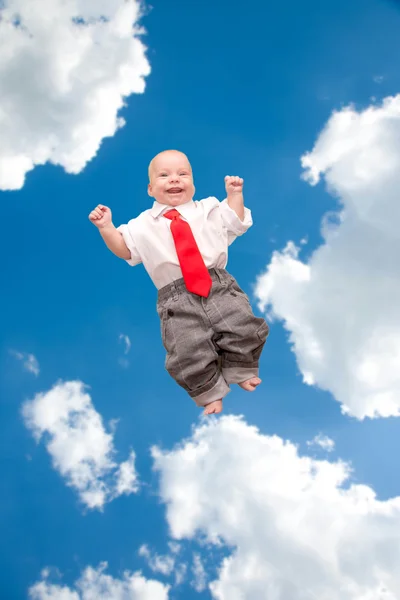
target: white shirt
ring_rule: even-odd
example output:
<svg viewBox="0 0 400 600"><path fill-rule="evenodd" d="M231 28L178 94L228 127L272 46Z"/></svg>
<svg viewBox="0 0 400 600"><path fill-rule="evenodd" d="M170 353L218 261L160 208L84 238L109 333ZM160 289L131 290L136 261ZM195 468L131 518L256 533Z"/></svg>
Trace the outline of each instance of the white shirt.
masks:
<svg viewBox="0 0 400 600"><path fill-rule="evenodd" d="M132 266L142 263L158 290L183 276L180 268L172 234L170 230L171 220L163 217L163 213L174 207L189 224L207 268L226 268L228 256L228 246L239 236L246 232L252 224L251 210L245 208L244 221L240 220L236 213L228 204L227 200L219 202L217 198L211 197L198 201L191 201L176 207L166 206L155 201L152 208L143 212L137 217L122 225L117 228L122 234L126 245L130 251L132 257L126 261Z"/></svg>

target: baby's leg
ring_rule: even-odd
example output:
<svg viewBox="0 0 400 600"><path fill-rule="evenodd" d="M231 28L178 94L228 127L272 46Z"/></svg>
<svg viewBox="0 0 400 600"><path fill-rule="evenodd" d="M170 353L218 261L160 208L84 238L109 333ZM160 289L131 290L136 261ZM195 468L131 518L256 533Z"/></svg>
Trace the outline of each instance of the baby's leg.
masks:
<svg viewBox="0 0 400 600"><path fill-rule="evenodd" d="M230 389L221 372L221 359L213 342L214 331L206 317L201 297L190 295L185 291L180 291L177 298L168 299L164 302L159 302L158 311L161 319L162 335L163 343L167 351L165 366L168 372L180 386L184 388L199 407L205 407L205 414L219 413L222 409L222 399L229 393Z"/></svg>
<svg viewBox="0 0 400 600"><path fill-rule="evenodd" d="M236 383L247 391L254 391L261 382L258 369L260 356L269 332L268 326L264 319L254 315L248 298L232 276L228 276L229 280L225 293L221 297L222 302L220 310L221 319L218 324L219 334L217 343L222 352L222 374L228 384Z"/></svg>

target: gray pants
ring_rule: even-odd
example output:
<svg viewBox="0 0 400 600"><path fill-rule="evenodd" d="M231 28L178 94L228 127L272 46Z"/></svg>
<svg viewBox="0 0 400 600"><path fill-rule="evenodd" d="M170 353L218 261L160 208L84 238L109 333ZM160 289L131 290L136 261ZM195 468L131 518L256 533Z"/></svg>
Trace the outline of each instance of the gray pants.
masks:
<svg viewBox="0 0 400 600"><path fill-rule="evenodd" d="M162 340L167 353L165 367L178 384L186 390L198 406L203 406L215 400L223 398L230 391L229 384L241 382L258 375L258 362L269 331L268 325L263 318L254 316L248 297L240 288L234 278L225 269L209 269L213 281L212 288L208 298L198 296L187 291L183 279L179 279L159 290L157 308L161 323Z"/></svg>

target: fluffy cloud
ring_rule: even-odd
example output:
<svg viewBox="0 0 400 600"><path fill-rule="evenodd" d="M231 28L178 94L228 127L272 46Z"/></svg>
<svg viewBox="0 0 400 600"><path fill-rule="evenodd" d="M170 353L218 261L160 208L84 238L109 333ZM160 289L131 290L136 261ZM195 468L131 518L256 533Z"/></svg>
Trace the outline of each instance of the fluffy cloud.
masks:
<svg viewBox="0 0 400 600"><path fill-rule="evenodd" d="M103 563L96 569L87 566L80 578L75 584L73 589L68 587L50 583L48 579L49 574L48 570L44 570L41 581L34 584L29 590L29 599L34 600L138 600L168 600L169 587L157 581L145 579L140 573L124 573L122 579L116 579L104 573L108 563Z"/></svg>
<svg viewBox="0 0 400 600"><path fill-rule="evenodd" d="M193 556L192 572L194 577L192 584L193 588L199 593L205 590L206 586L207 578L206 572L200 555L198 553L194 553Z"/></svg>
<svg viewBox="0 0 400 600"><path fill-rule="evenodd" d="M222 541L233 549L231 555L223 560L216 580L209 584L213 598L220 600L251 600L265 598L277 600L394 600L400 597L400 549L398 543L400 532L400 497L380 502L369 486L351 484L349 466L342 462L330 462L300 455L294 445L276 436L266 436L237 417L231 416L200 425L191 436L170 452L152 448L155 467L160 476L160 496L167 506L167 518L172 536L176 539L191 539L200 535L208 542L218 544Z"/></svg>
<svg viewBox="0 0 400 600"><path fill-rule="evenodd" d="M54 468L66 479L67 485L74 488L78 493L81 501L90 509L102 509L104 504L123 494L135 493L138 489L137 476L135 469L135 455L133 451L127 461L117 464L113 460L115 453L112 434L106 432L101 417L94 407L90 397L85 391L81 381L68 381L56 385L46 393L38 393L33 400L26 401L22 408L22 414L26 425L32 432L37 442L45 435L47 449L52 459Z"/></svg>
<svg viewBox="0 0 400 600"><path fill-rule="evenodd" d="M126 356L129 352L131 348L131 342L130 337L121 333L118 338L119 342L124 344L124 357L120 357L118 362L122 367L126 368L129 366L129 362Z"/></svg>
<svg viewBox="0 0 400 600"><path fill-rule="evenodd" d="M40 370L38 361L34 355L29 353L25 353L17 351L11 351L11 353L14 357L23 362L23 365L26 370L38 377Z"/></svg>
<svg viewBox="0 0 400 600"><path fill-rule="evenodd" d="M138 24L140 15L140 0L14 0L5 0L0 5L0 190L14 190L22 188L27 171L47 162L61 166L69 173L79 173L96 154L103 139L113 135L125 123L118 115L126 97L134 93L143 93L145 86L144 78L151 72L141 37L142 31Z"/></svg>
<svg viewBox="0 0 400 600"><path fill-rule="evenodd" d="M167 577L174 576L174 585L177 586L182 584L185 578L187 570L187 565L182 562L178 562L181 549L180 545L175 542L169 542L169 554L161 555L151 551L147 545L143 544L138 550L139 555L145 559L148 566L153 572L162 574Z"/></svg>
<svg viewBox="0 0 400 600"><path fill-rule="evenodd" d="M125 494L129 494L138 491L137 473L136 472L135 463L136 455L132 450L129 457L129 459L119 464L116 473L116 479L114 496L116 497Z"/></svg>
<svg viewBox="0 0 400 600"><path fill-rule="evenodd" d="M152 553L146 544L143 544L139 549L139 555L145 558L148 565L153 572L157 572L167 576L171 575L175 567L175 557L172 555L160 555L156 553Z"/></svg>
<svg viewBox="0 0 400 600"><path fill-rule="evenodd" d="M360 112L350 107L333 114L318 139L313 150L302 158L305 180L314 186L324 177L329 191L341 201L337 214L326 214L322 226L324 243L316 249L307 263L299 259L299 249L291 241L282 252L275 252L265 273L258 278L256 292L261 308L267 310L272 318L280 319L290 334L290 341L305 382L329 391L341 403L343 411L358 418L398 416L400 412L400 205L398 196L400 185L400 96L385 99L381 106L372 106Z"/></svg>
<svg viewBox="0 0 400 600"><path fill-rule="evenodd" d="M131 342L129 336L125 335L121 333L118 338L120 342L123 342L124 346L124 353L127 354L129 353L131 346Z"/></svg>
<svg viewBox="0 0 400 600"><path fill-rule="evenodd" d="M335 446L335 442L330 438L321 434L317 434L312 440L308 441L307 440L307 445L310 446L318 446L324 450L328 452L332 452L334 450Z"/></svg>

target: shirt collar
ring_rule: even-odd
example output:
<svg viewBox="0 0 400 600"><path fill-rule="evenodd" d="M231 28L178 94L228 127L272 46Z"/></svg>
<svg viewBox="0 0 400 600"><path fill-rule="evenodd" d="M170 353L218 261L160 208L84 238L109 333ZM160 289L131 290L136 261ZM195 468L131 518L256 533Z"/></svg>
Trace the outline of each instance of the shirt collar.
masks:
<svg viewBox="0 0 400 600"><path fill-rule="evenodd" d="M174 208L184 217L186 218L195 207L195 204L193 200L191 200L181 205L176 207L172 207L168 205L162 204L155 201L150 211L152 217L155 219L162 215L165 212Z"/></svg>

